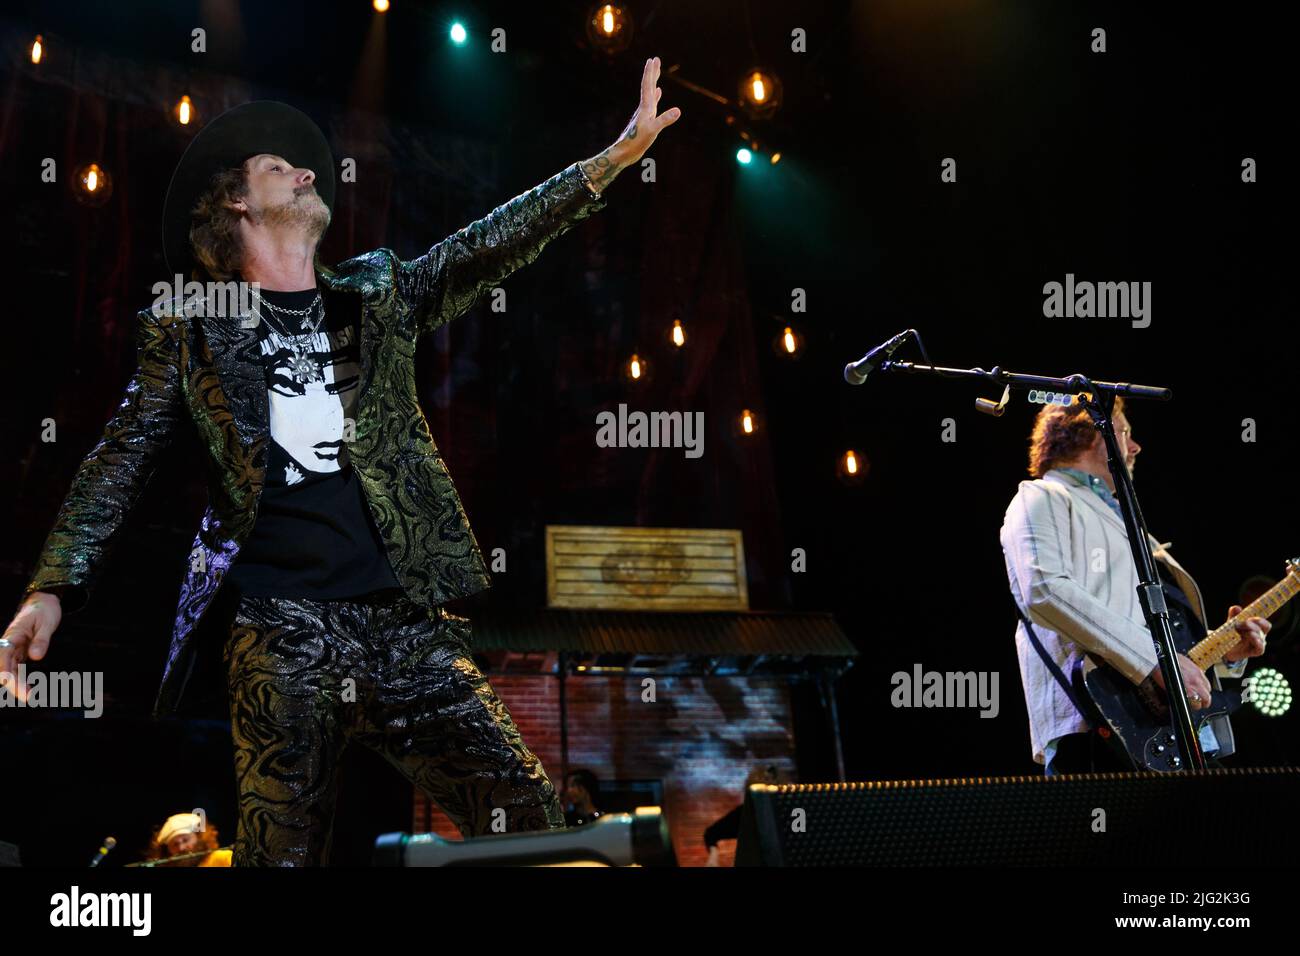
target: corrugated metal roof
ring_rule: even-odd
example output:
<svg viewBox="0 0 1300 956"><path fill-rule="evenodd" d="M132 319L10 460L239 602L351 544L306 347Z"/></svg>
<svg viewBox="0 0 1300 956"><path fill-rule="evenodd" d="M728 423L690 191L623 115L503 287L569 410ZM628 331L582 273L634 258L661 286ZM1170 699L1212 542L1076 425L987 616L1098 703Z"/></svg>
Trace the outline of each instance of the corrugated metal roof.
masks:
<svg viewBox="0 0 1300 956"><path fill-rule="evenodd" d="M859 653L830 613L808 612L728 612L666 613L540 609L528 611L485 609L474 613L471 619L474 648L479 651L503 650L516 652L555 651L707 656L761 655L800 657L807 656L852 657Z"/></svg>

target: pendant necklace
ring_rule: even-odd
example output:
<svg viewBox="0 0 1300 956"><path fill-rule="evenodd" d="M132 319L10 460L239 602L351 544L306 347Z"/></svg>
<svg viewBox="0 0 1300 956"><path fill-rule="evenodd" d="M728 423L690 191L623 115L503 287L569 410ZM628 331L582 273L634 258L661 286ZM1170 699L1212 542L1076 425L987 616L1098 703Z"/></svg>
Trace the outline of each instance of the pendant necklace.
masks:
<svg viewBox="0 0 1300 956"><path fill-rule="evenodd" d="M262 297L261 303L276 312L305 318L312 310L318 310L313 325L305 334L305 343L303 337L289 332L287 322L280 320L285 330L274 329L293 343L291 347L292 357L289 362L289 369L293 376L294 381L301 384L324 381L323 366L311 358L312 338L316 333L324 316L323 305L319 290L313 302L303 309L291 309L274 305Z"/></svg>

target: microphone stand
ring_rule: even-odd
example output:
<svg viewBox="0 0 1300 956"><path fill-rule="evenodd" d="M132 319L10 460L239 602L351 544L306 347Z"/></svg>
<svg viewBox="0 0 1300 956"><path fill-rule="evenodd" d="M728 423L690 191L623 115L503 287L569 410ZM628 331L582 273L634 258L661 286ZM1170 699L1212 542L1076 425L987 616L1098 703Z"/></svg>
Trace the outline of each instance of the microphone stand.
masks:
<svg viewBox="0 0 1300 956"><path fill-rule="evenodd" d="M880 371L927 375L948 378L970 378L991 381L1008 389L1044 390L1074 395L1087 411L1101 434L1108 453L1108 462L1139 580L1138 597L1155 646L1184 767L1204 771L1206 764L1184 689L1166 603L1150 547L1148 534L1128 470L1124 463L1114 431L1111 414L1115 396L1166 401L1172 398L1172 391L1168 388L1109 382L1095 382L1080 374L1059 378L1007 372L996 366L991 370L946 368L889 359L879 365Z"/></svg>

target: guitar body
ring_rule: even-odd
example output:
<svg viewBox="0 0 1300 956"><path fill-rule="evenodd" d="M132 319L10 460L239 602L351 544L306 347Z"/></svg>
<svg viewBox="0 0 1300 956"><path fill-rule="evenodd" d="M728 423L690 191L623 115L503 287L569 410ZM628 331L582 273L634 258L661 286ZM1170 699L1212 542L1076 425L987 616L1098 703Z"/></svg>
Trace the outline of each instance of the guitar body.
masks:
<svg viewBox="0 0 1300 956"><path fill-rule="evenodd" d="M1137 770L1175 772L1184 770L1169 708L1159 687L1147 689L1135 685L1111 666L1087 654L1073 676L1076 687L1082 684L1085 693L1078 695L1084 702L1091 701L1097 710L1089 718L1112 731L1111 741L1125 752ZM1241 705L1240 691L1213 691L1209 706L1190 712L1198 734L1206 721L1235 712ZM1179 653L1187 654L1194 642L1190 640L1181 641L1175 631L1175 646Z"/></svg>
<svg viewBox="0 0 1300 956"><path fill-rule="evenodd" d="M1164 691L1151 685L1137 686L1100 658L1085 654L1070 676L1078 705L1090 711L1084 715L1094 726L1110 732L1108 738L1114 749L1125 754L1138 771L1176 772L1184 769ZM1300 557L1287 561L1287 575L1272 588L1211 633L1194 642L1190 628L1174 629L1173 636L1176 651L1207 669L1239 641L1236 625L1254 616L1269 617L1300 593ZM1213 690L1209 706L1190 712L1198 735L1207 721L1235 712L1243 703L1240 691Z"/></svg>

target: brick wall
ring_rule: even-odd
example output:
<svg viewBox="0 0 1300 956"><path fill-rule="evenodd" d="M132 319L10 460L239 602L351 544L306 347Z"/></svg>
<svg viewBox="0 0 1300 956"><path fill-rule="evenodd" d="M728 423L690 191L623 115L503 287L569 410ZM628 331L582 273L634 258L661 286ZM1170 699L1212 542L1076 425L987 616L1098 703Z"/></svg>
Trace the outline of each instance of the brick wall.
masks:
<svg viewBox="0 0 1300 956"><path fill-rule="evenodd" d="M572 677L567 682L570 768L586 767L603 779L660 779L664 789L664 808L679 863L684 866L704 866L707 856L702 837L706 827L741 802L745 778L756 762L774 763L793 780L795 750L787 683L776 678L656 678L654 702L643 701L641 679L617 677ZM491 682L517 723L528 746L539 758L558 790L562 786L558 681L555 677L496 676ZM417 790L414 808L414 830L459 839L458 830ZM735 840L720 843L720 865L733 865ZM431 813L432 827L425 827L426 813Z"/></svg>

